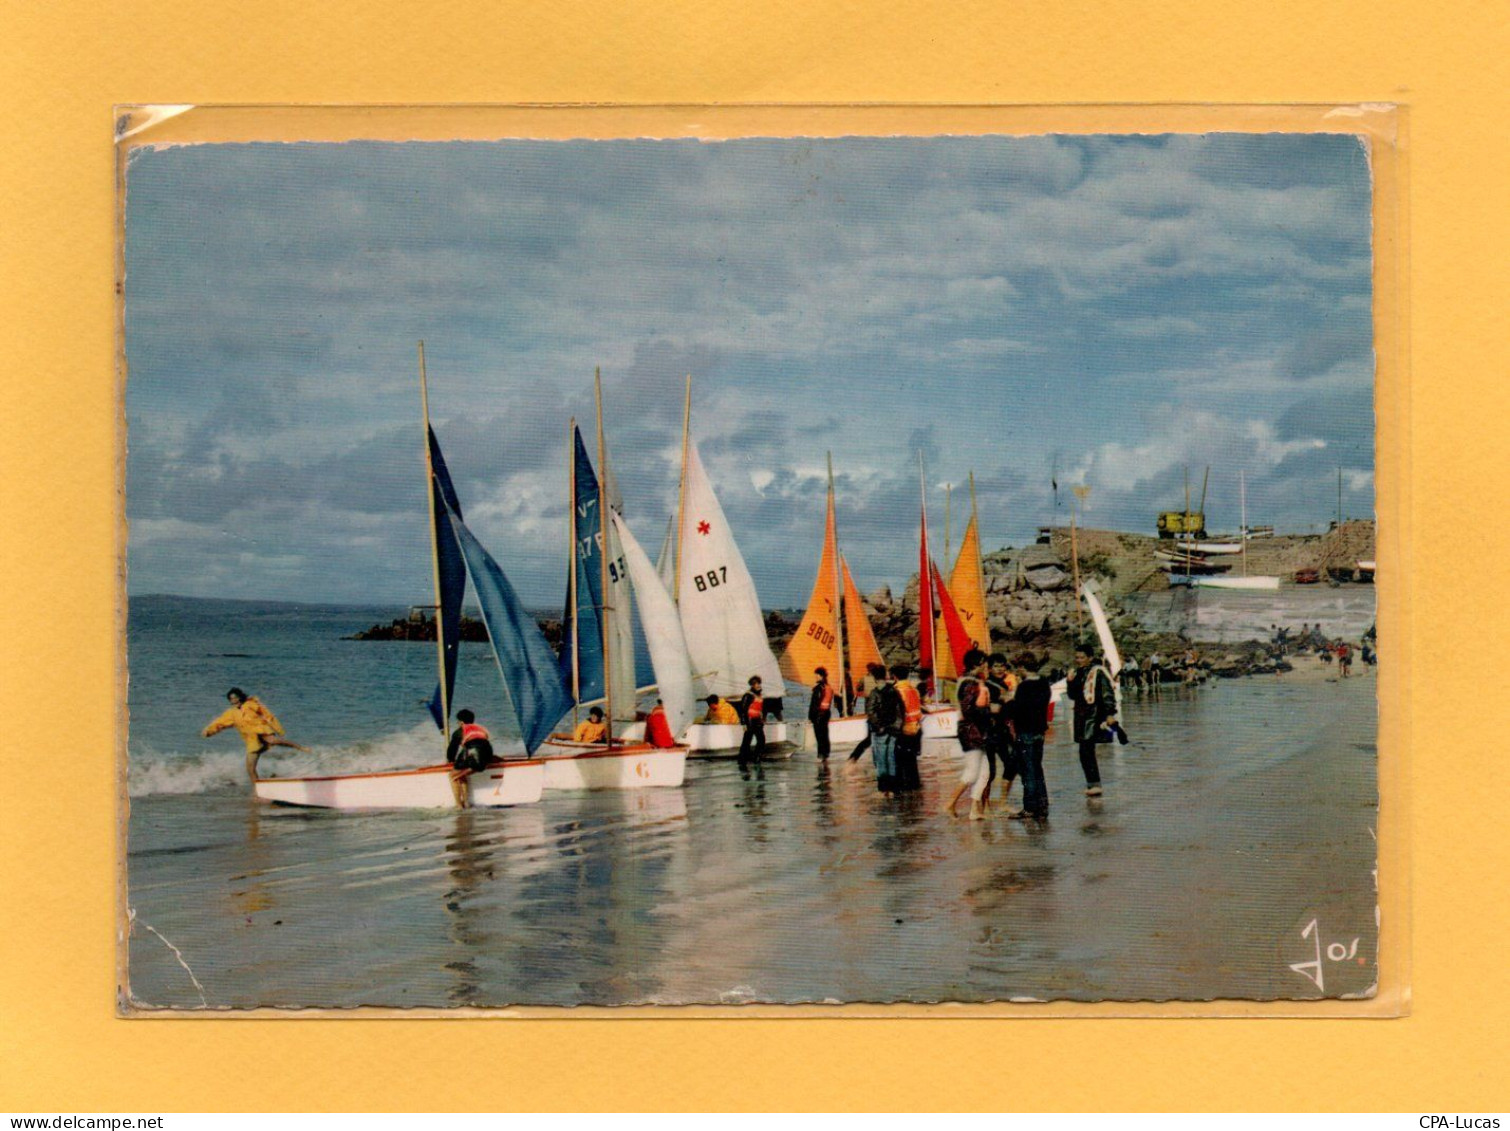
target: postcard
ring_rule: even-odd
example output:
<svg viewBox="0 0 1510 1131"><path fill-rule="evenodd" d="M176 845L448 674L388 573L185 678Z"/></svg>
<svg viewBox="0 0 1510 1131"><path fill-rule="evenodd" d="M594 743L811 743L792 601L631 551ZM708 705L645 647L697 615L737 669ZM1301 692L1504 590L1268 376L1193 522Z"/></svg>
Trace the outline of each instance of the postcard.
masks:
<svg viewBox="0 0 1510 1131"><path fill-rule="evenodd" d="M1334 131L969 132L151 143L131 147L122 172L127 658L123 1004L128 1012L332 1008L1021 1005L1369 1000L1379 988L1379 678L1399 641L1379 637L1376 586L1391 582L1376 517L1376 180L1370 141L1341 117Z"/></svg>

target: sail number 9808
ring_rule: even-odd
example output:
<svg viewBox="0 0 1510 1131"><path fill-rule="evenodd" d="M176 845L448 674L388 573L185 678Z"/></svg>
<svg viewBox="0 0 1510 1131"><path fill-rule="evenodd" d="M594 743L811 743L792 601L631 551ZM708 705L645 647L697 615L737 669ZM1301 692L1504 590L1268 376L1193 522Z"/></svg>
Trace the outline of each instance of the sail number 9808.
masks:
<svg viewBox="0 0 1510 1131"><path fill-rule="evenodd" d="M717 587L727 581L727 566L722 566L710 570L703 574L694 575L693 580L696 589L700 592L705 591L710 588Z"/></svg>
<svg viewBox="0 0 1510 1131"><path fill-rule="evenodd" d="M823 648L832 648L836 641L835 635L818 622L810 622L807 636L814 638Z"/></svg>

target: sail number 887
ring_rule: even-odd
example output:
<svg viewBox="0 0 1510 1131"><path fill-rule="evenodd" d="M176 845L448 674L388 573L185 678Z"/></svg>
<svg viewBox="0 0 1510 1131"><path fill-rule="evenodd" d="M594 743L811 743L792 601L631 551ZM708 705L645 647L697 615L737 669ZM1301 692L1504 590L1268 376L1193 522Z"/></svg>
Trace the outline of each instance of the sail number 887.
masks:
<svg viewBox="0 0 1510 1131"><path fill-rule="evenodd" d="M708 589L719 586L727 581L727 566L722 566L710 570L703 574L694 575L693 581L696 588L700 593Z"/></svg>

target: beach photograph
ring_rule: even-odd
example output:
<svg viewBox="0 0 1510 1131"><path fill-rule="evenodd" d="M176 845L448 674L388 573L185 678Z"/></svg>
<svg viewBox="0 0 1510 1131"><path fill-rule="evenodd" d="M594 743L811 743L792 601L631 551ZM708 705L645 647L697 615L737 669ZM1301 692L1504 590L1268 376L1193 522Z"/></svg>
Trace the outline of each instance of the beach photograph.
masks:
<svg viewBox="0 0 1510 1131"><path fill-rule="evenodd" d="M1379 988L1378 667L1378 556L1375 486L1374 186L1367 140L1340 132L184 144L132 149L122 178L126 729L121 762L123 1012L568 1007L1287 1002L1370 999Z"/></svg>

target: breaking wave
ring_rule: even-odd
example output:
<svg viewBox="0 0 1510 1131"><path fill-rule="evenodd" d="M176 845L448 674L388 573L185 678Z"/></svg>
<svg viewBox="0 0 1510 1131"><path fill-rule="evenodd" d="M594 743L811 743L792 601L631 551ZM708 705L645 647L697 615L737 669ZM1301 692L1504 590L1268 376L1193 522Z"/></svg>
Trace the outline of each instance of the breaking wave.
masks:
<svg viewBox="0 0 1510 1131"><path fill-rule="evenodd" d="M346 744L314 745L308 753L276 746L260 758L259 772L279 777L312 776L408 769L441 761L440 737L434 727L424 722L408 730ZM240 743L228 741L212 750L170 751L139 749L133 741L128 760L128 794L133 797L169 794L201 794L246 790L244 749ZM524 749L517 740L495 738L495 747L501 755Z"/></svg>

